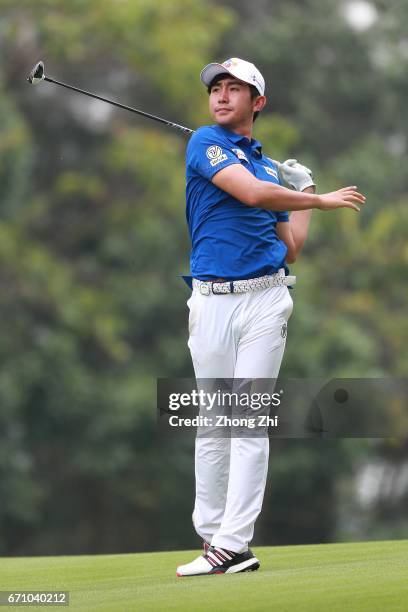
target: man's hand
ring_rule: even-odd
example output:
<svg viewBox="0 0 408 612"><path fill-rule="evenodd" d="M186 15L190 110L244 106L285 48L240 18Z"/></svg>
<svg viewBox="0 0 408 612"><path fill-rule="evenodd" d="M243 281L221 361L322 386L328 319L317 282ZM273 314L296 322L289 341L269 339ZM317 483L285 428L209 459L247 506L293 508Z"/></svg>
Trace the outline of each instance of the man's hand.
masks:
<svg viewBox="0 0 408 612"><path fill-rule="evenodd" d="M360 211L358 204L364 204L366 199L363 195L358 192L356 186L349 186L351 187L346 187L339 190L318 196L319 202L317 208L323 211L328 211L340 208L351 208L357 211Z"/></svg>
<svg viewBox="0 0 408 612"><path fill-rule="evenodd" d="M303 191L309 187L315 187L315 184L313 180L313 175L311 170L305 166L301 164L295 159L289 159L281 163L274 160L278 167L278 172L283 186L298 191Z"/></svg>

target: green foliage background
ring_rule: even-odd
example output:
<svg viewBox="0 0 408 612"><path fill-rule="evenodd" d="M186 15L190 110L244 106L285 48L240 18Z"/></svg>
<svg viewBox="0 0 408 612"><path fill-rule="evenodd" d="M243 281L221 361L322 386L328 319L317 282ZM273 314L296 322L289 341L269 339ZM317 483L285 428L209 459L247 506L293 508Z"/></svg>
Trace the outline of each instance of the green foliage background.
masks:
<svg viewBox="0 0 408 612"><path fill-rule="evenodd" d="M131 0L20 1L0 0L0 324L0 551L1 555L113 552L190 547L197 545L191 524L194 481L192 443L188 440L182 445L158 438L155 423L155 386L157 377L185 377L193 374L187 347L187 289L179 275L188 270L189 245L184 214L184 135L46 83L34 89L24 80L32 65L42 58L50 75L195 128L208 122L206 94L198 78L204 64L236 55L252 60L266 76L269 104L255 126L267 154L278 159L296 157L313 167L320 192L355 183L369 197L364 212L314 213L307 247L292 270L298 277L282 376L367 377L406 376L408 335L406 277L408 258L408 177L405 167L408 128L404 106L408 94L406 37L407 7L397 0L370 2L378 17L368 29L354 28L343 14L349 2L338 0L219 1L189 0ZM403 440L363 441L272 441L268 489L255 540L264 544L407 536L407 489L364 508L356 500L353 477L361 464L382 460L398 473L408 462L408 443Z"/></svg>

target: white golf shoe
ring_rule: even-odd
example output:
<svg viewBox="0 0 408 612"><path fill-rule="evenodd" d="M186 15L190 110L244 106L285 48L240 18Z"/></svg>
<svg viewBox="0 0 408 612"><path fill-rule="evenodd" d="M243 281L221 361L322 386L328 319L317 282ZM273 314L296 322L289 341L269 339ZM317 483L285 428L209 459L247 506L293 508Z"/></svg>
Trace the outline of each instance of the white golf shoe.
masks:
<svg viewBox="0 0 408 612"><path fill-rule="evenodd" d="M258 560L250 550L243 553L236 553L219 547L209 546L208 551L193 561L187 564L178 567L176 573L177 577L188 576L208 575L217 574L236 573L256 570L261 566Z"/></svg>

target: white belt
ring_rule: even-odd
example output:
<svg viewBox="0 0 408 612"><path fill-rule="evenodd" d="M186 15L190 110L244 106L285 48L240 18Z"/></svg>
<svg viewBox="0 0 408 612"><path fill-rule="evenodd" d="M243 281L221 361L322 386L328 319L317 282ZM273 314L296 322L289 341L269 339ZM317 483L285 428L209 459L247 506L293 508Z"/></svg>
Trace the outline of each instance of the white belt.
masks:
<svg viewBox="0 0 408 612"><path fill-rule="evenodd" d="M294 285L296 282L296 276L285 276L285 271L282 267L278 272L272 275L266 275L261 277L243 280L229 281L201 281L197 279L193 279L193 288L199 290L202 295L219 294L240 293L260 290L272 287Z"/></svg>

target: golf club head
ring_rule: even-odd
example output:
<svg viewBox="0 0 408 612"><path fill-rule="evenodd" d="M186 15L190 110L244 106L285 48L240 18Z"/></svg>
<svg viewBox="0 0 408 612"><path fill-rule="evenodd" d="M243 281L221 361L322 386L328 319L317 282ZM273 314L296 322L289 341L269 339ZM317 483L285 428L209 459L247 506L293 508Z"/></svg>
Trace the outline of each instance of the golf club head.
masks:
<svg viewBox="0 0 408 612"><path fill-rule="evenodd" d="M27 78L28 81L32 84L37 84L43 80L44 80L45 76L44 71L44 63L43 61L39 61L32 69L29 74Z"/></svg>

